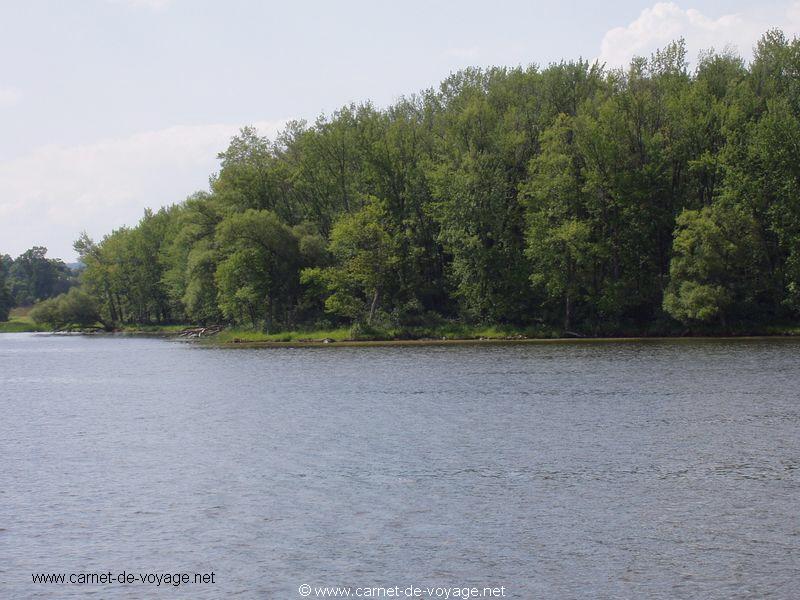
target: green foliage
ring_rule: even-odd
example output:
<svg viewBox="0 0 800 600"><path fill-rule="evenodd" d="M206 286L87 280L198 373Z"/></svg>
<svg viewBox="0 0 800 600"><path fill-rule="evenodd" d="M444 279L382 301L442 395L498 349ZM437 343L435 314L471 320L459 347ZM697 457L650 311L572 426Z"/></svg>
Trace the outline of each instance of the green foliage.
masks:
<svg viewBox="0 0 800 600"><path fill-rule="evenodd" d="M381 110L369 104L349 105L312 123L292 122L273 142L244 127L219 156L221 163L208 192L199 192L178 205L145 214L137 227L118 229L97 243L84 236L75 245L85 266L80 288L94 299L101 320L108 324L224 323L272 335L303 329L408 332L450 323L594 334L675 330L681 325L726 328L797 322L800 306L800 42L774 30L763 35L750 66L731 53L704 52L690 73L682 39L648 57L635 58L624 71L580 61L525 68L466 69L448 77L440 86ZM42 257L35 252L24 259L27 297L46 298Z"/></svg>
<svg viewBox="0 0 800 600"><path fill-rule="evenodd" d="M100 318L96 305L92 297L78 288L72 288L68 292L53 298L42 301L35 305L31 311L30 316L34 323L49 326L55 329L61 329L69 327L86 327L96 324Z"/></svg>
<svg viewBox="0 0 800 600"><path fill-rule="evenodd" d="M755 219L742 207L715 204L700 210L684 210L678 218L673 247L674 253L670 269L670 282L664 298L664 309L673 317L685 323L708 321L718 318L723 322L730 312L738 310L740 317L753 313L757 302L762 269L766 268L764 248Z"/></svg>
<svg viewBox="0 0 800 600"><path fill-rule="evenodd" d="M14 305L14 303L10 287L7 280L7 275L5 257L0 257L3 260L0 260L0 323L8 320L10 312Z"/></svg>
<svg viewBox="0 0 800 600"><path fill-rule="evenodd" d="M365 206L358 212L342 216L333 227L329 248L336 265L321 269L317 268L304 271L303 281L308 284L319 281L326 287L329 293L325 303L326 311L357 321L363 321L370 325L381 306L382 297L390 293L396 280L397 258L392 246L392 239L383 226L388 214L381 202L371 197Z"/></svg>
<svg viewBox="0 0 800 600"><path fill-rule="evenodd" d="M62 322L58 307L58 302L54 298L41 301L32 308L30 315L31 319L36 323L42 325L48 325L54 328L58 327Z"/></svg>
<svg viewBox="0 0 800 600"><path fill-rule="evenodd" d="M216 228L222 217L221 210L208 194L200 192L190 197L174 214L174 226L175 234L171 241L166 244L162 253L165 268L162 278L173 311L179 318L183 316L192 321L202 323L217 322L222 316L217 301L217 290L215 276L219 255L214 238Z"/></svg>
<svg viewBox="0 0 800 600"><path fill-rule="evenodd" d="M46 299L67 291L76 281L75 273L59 259L47 259L47 248L35 246L14 259L6 255L2 257L0 269L0 308L3 304L3 296L11 303L9 307L30 305L39 300Z"/></svg>
<svg viewBox="0 0 800 600"><path fill-rule="evenodd" d="M177 217L182 208L163 208L156 213L148 209L136 228L119 228L97 244L84 233L75 243L74 247L85 267L81 280L84 288L95 300L103 322L116 324L129 323L170 322L173 318L182 316L182 307L177 307L171 302L168 276L168 257L169 241L176 237Z"/></svg>
<svg viewBox="0 0 800 600"><path fill-rule="evenodd" d="M217 268L218 303L223 314L229 318L241 320L248 319L255 326L260 322L264 323L265 331L270 331L277 318L289 322L294 298L297 294L298 273L300 262L300 251L298 241L291 229L272 211L248 209L243 213L235 213L224 219L217 228L216 239L223 257Z"/></svg>
<svg viewBox="0 0 800 600"><path fill-rule="evenodd" d="M564 330L570 330L575 307L591 301L594 266L598 252L593 236L592 225L587 216L583 177L578 161L571 119L563 114L541 136L542 150L530 164L530 179L522 187L522 197L526 203L528 224L526 253L531 262L530 279L535 289L540 289L546 299L544 304L560 304Z"/></svg>
<svg viewBox="0 0 800 600"><path fill-rule="evenodd" d="M665 294L664 309L671 315L682 322L689 323L693 321L709 321L718 315L730 303L730 296L722 286L716 285L702 284L692 280L674 281L670 290Z"/></svg>

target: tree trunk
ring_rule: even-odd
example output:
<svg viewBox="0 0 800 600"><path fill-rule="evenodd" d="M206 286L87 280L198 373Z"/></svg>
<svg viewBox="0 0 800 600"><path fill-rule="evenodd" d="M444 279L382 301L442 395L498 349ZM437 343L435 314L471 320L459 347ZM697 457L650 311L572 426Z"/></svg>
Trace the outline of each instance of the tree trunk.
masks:
<svg viewBox="0 0 800 600"><path fill-rule="evenodd" d="M367 320L367 324L371 325L379 300L380 293L380 289L376 287L374 293Z"/></svg>

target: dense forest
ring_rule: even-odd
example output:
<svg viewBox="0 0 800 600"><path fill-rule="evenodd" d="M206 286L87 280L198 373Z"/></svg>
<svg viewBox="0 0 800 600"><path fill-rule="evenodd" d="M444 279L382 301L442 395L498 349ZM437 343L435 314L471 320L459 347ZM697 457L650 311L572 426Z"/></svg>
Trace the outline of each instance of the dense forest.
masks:
<svg viewBox="0 0 800 600"><path fill-rule="evenodd" d="M415 327L444 322L546 326L585 335L755 329L767 324L796 322L800 308L800 41L771 30L760 39L749 64L730 52L704 52L690 71L683 40L615 71L585 61L563 62L546 67L467 69L451 75L438 86L381 110L368 103L348 106L311 124L293 121L273 142L244 127L220 156L220 170L210 178L210 189L157 212L147 210L137 226L119 229L97 242L84 235L74 245L85 265L80 288L71 292L73 304L89 303L102 323L223 323L269 331L308 327Z"/></svg>
<svg viewBox="0 0 800 600"><path fill-rule="evenodd" d="M0 322L8 319L9 311L16 306L25 306L66 293L70 288L78 283L78 274L61 260L47 258L47 248L34 246L15 259L8 255L0 255Z"/></svg>

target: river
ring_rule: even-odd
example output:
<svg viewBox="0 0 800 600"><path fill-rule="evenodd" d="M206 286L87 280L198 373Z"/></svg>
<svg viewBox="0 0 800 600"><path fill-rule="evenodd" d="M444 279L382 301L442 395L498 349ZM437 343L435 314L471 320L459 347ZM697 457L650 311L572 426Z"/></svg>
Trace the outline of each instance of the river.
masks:
<svg viewBox="0 0 800 600"><path fill-rule="evenodd" d="M145 598L300 598L299 586L431 588L504 587L505 598L792 598L800 585L800 342L786 339L484 344L451 346L228 349L154 338L0 334L0 598ZM214 574L214 583L32 583L33 573Z"/></svg>

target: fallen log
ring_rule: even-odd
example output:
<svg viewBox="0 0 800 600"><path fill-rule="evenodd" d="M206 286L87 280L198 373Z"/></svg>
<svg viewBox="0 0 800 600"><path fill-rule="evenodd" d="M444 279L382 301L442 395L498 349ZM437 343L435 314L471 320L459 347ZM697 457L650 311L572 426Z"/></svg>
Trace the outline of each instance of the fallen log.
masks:
<svg viewBox="0 0 800 600"><path fill-rule="evenodd" d="M179 337L194 338L200 338L204 336L210 336L218 334L224 327L220 325L213 325L215 326L201 327L194 327L181 330L178 334Z"/></svg>

